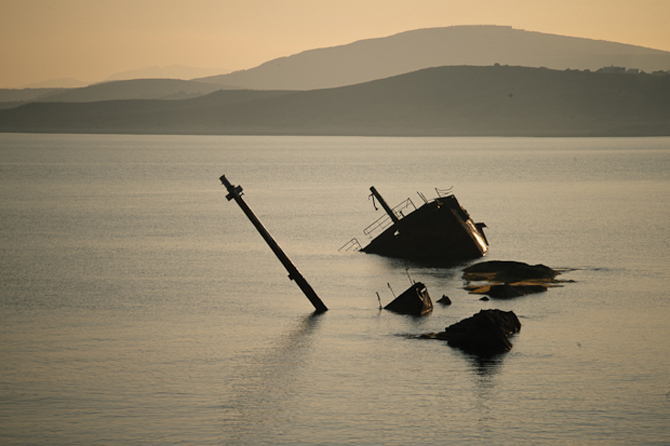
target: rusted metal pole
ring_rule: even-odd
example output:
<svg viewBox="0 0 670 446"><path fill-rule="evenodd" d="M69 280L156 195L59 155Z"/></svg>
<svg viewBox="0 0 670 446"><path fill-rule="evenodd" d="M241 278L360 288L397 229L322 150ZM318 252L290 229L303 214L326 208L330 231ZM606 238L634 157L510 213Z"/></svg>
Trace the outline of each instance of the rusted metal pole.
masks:
<svg viewBox="0 0 670 446"><path fill-rule="evenodd" d="M377 191L373 185L370 189L370 190L375 198L376 197L378 201L390 217L394 223L398 223L399 219L393 211L382 197Z"/></svg>
<svg viewBox="0 0 670 446"><path fill-rule="evenodd" d="M227 189L229 193L226 197L229 201L234 199L255 227L260 234L289 273L288 277L296 283L313 305L317 312L326 312L327 308L309 284L286 254L284 252L269 232L251 210L242 197L242 186L233 186L223 174L220 178L222 183Z"/></svg>

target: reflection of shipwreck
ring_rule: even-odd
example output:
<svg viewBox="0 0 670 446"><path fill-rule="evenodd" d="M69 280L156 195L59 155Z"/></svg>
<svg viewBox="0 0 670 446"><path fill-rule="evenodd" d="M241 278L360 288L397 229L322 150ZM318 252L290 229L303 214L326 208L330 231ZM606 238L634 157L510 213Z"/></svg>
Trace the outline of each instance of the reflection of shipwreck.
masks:
<svg viewBox="0 0 670 446"><path fill-rule="evenodd" d="M375 188L371 186L372 195L386 211L386 215L382 216L365 229L363 233L374 238L363 248L355 238L341 249L357 248L363 252L430 263L447 263L484 256L488 249L488 243L483 232L484 223L474 223L465 209L463 209L453 194L443 195L436 189L439 197L430 202L423 195L418 194L425 203L417 209L409 198L395 207L391 209Z"/></svg>

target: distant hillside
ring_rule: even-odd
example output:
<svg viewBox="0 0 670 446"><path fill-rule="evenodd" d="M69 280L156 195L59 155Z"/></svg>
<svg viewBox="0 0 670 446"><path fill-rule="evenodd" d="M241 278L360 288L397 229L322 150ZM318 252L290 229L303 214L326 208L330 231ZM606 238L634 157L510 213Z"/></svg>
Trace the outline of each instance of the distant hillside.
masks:
<svg viewBox="0 0 670 446"><path fill-rule="evenodd" d="M426 69L399 76L346 87L308 91L221 91L199 98L174 101L112 101L93 103L35 103L0 112L0 132L172 134L363 135L418 136L627 136L670 135L670 75L614 74L502 66L480 67L451 66Z"/></svg>
<svg viewBox="0 0 670 446"><path fill-rule="evenodd" d="M44 100L49 96L56 94L65 90L58 88L27 88L23 89L0 89L0 109L15 107L27 102Z"/></svg>
<svg viewBox="0 0 670 446"><path fill-rule="evenodd" d="M393 76L431 67L457 65L489 66L495 64L534 67L544 67L561 70L567 69L594 70L610 65L641 69L647 72L670 70L670 52L656 50L625 44L525 31L502 26L456 26L443 28L423 29L405 32L388 37L358 41L351 44L307 51L294 55L273 60L251 69L199 79L208 82L219 83L251 89L281 89L306 90L350 85Z"/></svg>
<svg viewBox="0 0 670 446"><path fill-rule="evenodd" d="M76 88L83 87L87 85L87 83L71 78L62 78L58 79L52 79L40 82L30 84L23 87L24 89L47 88Z"/></svg>
<svg viewBox="0 0 670 446"><path fill-rule="evenodd" d="M186 80L199 77L210 76L222 71L209 68L201 68L178 65L171 65L169 66L154 66L133 70L116 73L106 78L105 81L113 81L137 79L177 79Z"/></svg>
<svg viewBox="0 0 670 446"><path fill-rule="evenodd" d="M222 89L222 85L196 81L189 81L174 79L135 79L100 83L81 88L65 90L58 94L49 96L46 100L50 102L88 102L127 99L182 99L200 96Z"/></svg>
<svg viewBox="0 0 670 446"><path fill-rule="evenodd" d="M183 99L202 96L221 89L235 89L232 87L196 81L188 81L173 79L138 79L134 80L115 81L96 84L81 88L67 89L26 89L14 90L8 89L0 90L0 108L5 108L2 103L13 102L15 106L22 102L38 101L43 102L92 102L110 100L133 99Z"/></svg>

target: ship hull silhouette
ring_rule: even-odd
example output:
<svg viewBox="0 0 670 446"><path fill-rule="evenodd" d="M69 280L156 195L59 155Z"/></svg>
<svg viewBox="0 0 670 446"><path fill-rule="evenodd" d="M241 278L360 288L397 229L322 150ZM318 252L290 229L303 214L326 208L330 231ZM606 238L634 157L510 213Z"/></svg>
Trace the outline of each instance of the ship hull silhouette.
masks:
<svg viewBox="0 0 670 446"><path fill-rule="evenodd" d="M374 187L370 188L372 195L383 207L387 215L379 219L363 231L368 234L381 230L366 246L359 248L362 252L429 263L451 263L484 256L488 250L488 242L482 229L487 226L482 223L475 223L453 194L441 196L429 202L420 194L424 201L423 205L405 215L404 209L415 207L409 199L394 208L390 208Z"/></svg>

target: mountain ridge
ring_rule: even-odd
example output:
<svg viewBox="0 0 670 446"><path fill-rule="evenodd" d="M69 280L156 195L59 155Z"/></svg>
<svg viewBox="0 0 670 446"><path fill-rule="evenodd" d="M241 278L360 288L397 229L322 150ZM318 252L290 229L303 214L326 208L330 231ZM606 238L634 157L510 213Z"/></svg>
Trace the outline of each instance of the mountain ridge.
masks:
<svg viewBox="0 0 670 446"><path fill-rule="evenodd" d="M476 66L487 66L495 64L557 69L595 70L612 65L640 69L645 71L670 70L670 52L613 42L565 36L515 29L509 26L483 25L465 25L448 27L411 30L385 37L360 40L344 45L307 50L300 53L268 61L256 67L227 74L202 78L197 80L214 83L224 83L250 89L272 89L307 90L352 85L377 79L381 79L430 67L467 65Z"/></svg>
<svg viewBox="0 0 670 446"><path fill-rule="evenodd" d="M670 76L645 74L611 74L572 70L562 71L537 68L502 66L479 67L449 66L425 69L384 79L343 87L305 91L277 91L221 90L206 96L183 100L108 101L93 103L33 103L9 110L0 111L0 132L176 134L435 136L670 136Z"/></svg>
<svg viewBox="0 0 670 446"><path fill-rule="evenodd" d="M596 69L612 66L621 66L649 71L670 71L670 52L619 43L557 35L515 29L509 26L483 25L459 26L411 30L384 37L365 39L342 45L307 50L297 54L268 61L256 67L227 74L187 80L171 79L135 79L99 83L80 88L44 90L45 95L38 95L34 89L0 89L0 108L12 108L27 102L44 101L94 101L120 99L140 99L183 98L206 94L217 89L304 90L331 88L382 79L426 68L453 65L489 66L494 64L561 69ZM143 89L133 87L143 82ZM146 70L161 70L157 66ZM213 85L203 88L202 83Z"/></svg>
<svg viewBox="0 0 670 446"><path fill-rule="evenodd" d="M196 81L173 79L129 79L131 80L107 81L78 88L24 89L19 90L9 89L0 89L0 108L11 108L27 102L92 102L108 100L137 99L183 99L193 97L202 96L221 89L236 89L235 87Z"/></svg>
<svg viewBox="0 0 670 446"><path fill-rule="evenodd" d="M47 102L91 102L109 100L134 99L183 99L205 95L225 87L220 85L203 82L177 79L131 79L97 83L85 87L65 90L41 99ZM233 89L233 87L226 88Z"/></svg>

